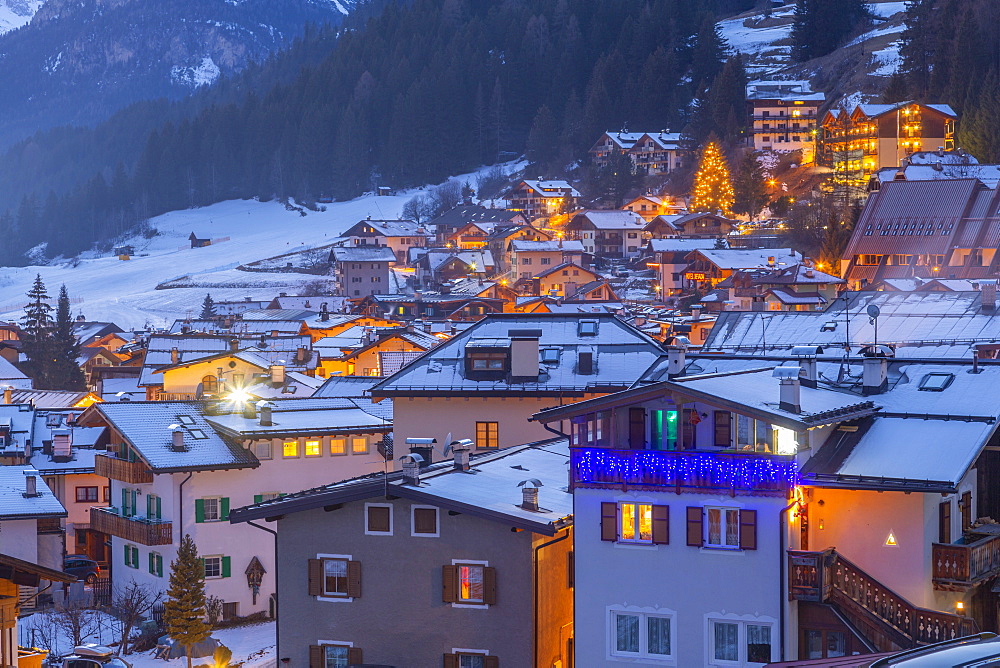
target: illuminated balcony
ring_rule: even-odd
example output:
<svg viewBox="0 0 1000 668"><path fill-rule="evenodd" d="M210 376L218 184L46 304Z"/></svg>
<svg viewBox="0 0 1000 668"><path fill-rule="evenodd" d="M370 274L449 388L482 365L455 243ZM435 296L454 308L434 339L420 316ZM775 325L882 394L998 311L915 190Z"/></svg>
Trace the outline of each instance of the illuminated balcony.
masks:
<svg viewBox="0 0 1000 668"><path fill-rule="evenodd" d="M630 488L657 488L679 493L683 492L786 497L797 482L797 468L793 456L689 451L633 450L617 450L594 448L573 448L571 452L572 483L574 487L614 488L624 490Z"/></svg>

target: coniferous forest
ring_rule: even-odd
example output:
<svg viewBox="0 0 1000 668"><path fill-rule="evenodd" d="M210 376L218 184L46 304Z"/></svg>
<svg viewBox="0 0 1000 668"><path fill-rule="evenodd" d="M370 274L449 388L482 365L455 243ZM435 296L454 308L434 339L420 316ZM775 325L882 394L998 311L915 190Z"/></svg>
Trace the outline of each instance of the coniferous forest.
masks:
<svg viewBox="0 0 1000 668"><path fill-rule="evenodd" d="M417 0L356 17L339 28L313 27L287 51L182 103L143 102L91 130L65 128L40 134L14 147L0 163L0 232L6 240L0 263L23 264L25 250L47 242L46 255L72 254L127 232L147 218L171 210L236 198L292 197L307 203L326 197L348 199L379 185L404 187L439 181L450 175L521 155L529 142L554 150L562 166L582 157L600 132L630 124L635 130L685 129L696 141L713 131L725 138L742 115L743 66L734 58L727 68L723 44L712 24L717 17L749 8L754 0L557 0L513 0L486 3L469 0Z"/></svg>

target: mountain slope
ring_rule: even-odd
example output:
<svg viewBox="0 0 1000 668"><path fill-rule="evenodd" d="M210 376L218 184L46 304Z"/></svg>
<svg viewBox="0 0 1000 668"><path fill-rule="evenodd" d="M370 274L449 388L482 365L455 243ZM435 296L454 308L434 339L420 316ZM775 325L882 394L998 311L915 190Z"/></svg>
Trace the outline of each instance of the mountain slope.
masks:
<svg viewBox="0 0 1000 668"><path fill-rule="evenodd" d="M104 0L0 0L0 30L28 16L31 22L0 37L0 133L0 148L43 128L68 124L89 124L104 119L131 102L159 97L178 98L220 77L240 71L250 62L261 60L301 35L307 23L339 22L354 5L354 0Z"/></svg>
<svg viewBox="0 0 1000 668"><path fill-rule="evenodd" d="M0 35L21 27L27 24L38 10L45 0L0 0Z"/></svg>

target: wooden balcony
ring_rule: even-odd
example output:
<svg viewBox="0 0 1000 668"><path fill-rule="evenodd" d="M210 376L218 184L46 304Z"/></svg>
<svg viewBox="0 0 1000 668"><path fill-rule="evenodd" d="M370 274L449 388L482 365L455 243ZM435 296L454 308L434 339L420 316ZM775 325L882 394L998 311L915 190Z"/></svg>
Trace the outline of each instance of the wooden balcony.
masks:
<svg viewBox="0 0 1000 668"><path fill-rule="evenodd" d="M95 455L95 471L97 475L127 483L134 484L152 483L153 479L152 471L145 463L137 461L133 462L107 455Z"/></svg>
<svg viewBox="0 0 1000 668"><path fill-rule="evenodd" d="M952 639L978 632L978 626L972 618L915 606L833 550L829 549L821 552L788 551L789 576L788 589L789 600L811 601L831 604L880 651L890 651L925 645Z"/></svg>
<svg viewBox="0 0 1000 668"><path fill-rule="evenodd" d="M601 448L573 448L571 452L572 485L625 490L631 488L666 488L679 494L683 492L786 497L795 483L797 471L794 459L790 456L689 451L635 450L617 450Z"/></svg>
<svg viewBox="0 0 1000 668"><path fill-rule="evenodd" d="M92 507L90 511L92 529L118 537L128 541L150 546L172 544L172 523L168 521L147 519L134 517L123 517L117 513L117 508Z"/></svg>
<svg viewBox="0 0 1000 668"><path fill-rule="evenodd" d="M1000 573L1000 536L995 535L983 537L973 542L962 544L947 544L933 543L932 548L932 576L935 589L950 591L965 591L986 580Z"/></svg>

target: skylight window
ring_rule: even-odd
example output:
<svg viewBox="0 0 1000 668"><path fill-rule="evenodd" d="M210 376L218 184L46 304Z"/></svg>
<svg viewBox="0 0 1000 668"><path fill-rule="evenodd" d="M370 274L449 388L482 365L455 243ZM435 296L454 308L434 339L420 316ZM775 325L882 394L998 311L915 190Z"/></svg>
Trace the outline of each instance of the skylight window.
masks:
<svg viewBox="0 0 1000 668"><path fill-rule="evenodd" d="M578 325L578 336L596 336L598 328L598 321L594 320L581 320Z"/></svg>
<svg viewBox="0 0 1000 668"><path fill-rule="evenodd" d="M560 350L557 348L546 348L541 350L541 362L548 364L556 364L559 362L560 354Z"/></svg>
<svg viewBox="0 0 1000 668"><path fill-rule="evenodd" d="M191 416L185 415L178 415L178 419L182 424L187 425L191 425L196 424L194 420Z"/></svg>
<svg viewBox="0 0 1000 668"><path fill-rule="evenodd" d="M922 379L919 385L919 390L941 392L951 384L955 377L953 373L928 373Z"/></svg>
<svg viewBox="0 0 1000 668"><path fill-rule="evenodd" d="M203 440L208 438L204 431L200 429L191 429L189 433L190 433L193 439Z"/></svg>

